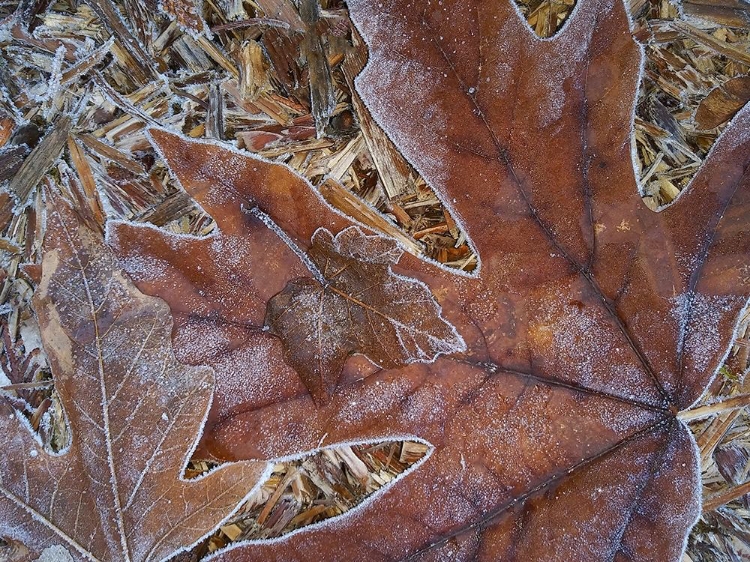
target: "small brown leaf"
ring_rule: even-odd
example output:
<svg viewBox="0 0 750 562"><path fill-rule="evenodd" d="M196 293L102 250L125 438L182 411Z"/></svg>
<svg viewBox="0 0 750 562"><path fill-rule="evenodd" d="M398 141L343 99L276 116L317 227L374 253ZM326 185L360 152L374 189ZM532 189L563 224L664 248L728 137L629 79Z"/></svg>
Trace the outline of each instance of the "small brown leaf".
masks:
<svg viewBox="0 0 750 562"><path fill-rule="evenodd" d="M367 236L358 227L349 227L335 236L325 229L318 230L313 237L309 257L319 271L318 279L304 278L295 280L269 302L266 323L276 335L282 338L287 361L298 373L318 404L326 403L335 390L346 358L353 353L362 353L382 368L393 368L416 361L430 362L439 354L448 354L463 351L466 345L453 327L440 314L440 309L427 287L418 281L394 274L389 267L398 261L402 254L395 241L381 236Z"/></svg>
<svg viewBox="0 0 750 562"><path fill-rule="evenodd" d="M262 368L280 379L285 368L279 341L260 328L266 322L283 340L287 359L320 405L335 388L344 362L351 353L360 352L382 367L394 367L414 361L432 360L437 354L463 350L463 341L441 317L435 301L422 283L392 274L390 268L402 255L397 243L380 236L366 236L359 228L344 230L351 223L326 205L304 180L279 166L205 142L191 141L162 130L152 130L152 137L186 190L216 219L220 231L205 241L178 237L146 227L123 223L110 225L109 243L122 258L122 264L142 289L167 300L177 321L177 357L192 364L209 361L220 373L216 410L218 418L228 413L224 406L235 402L237 385L249 385L245 376L247 356L267 357ZM325 295L325 310L345 321L337 322L332 318L321 327L321 314L309 311L310 297L316 294ZM281 315L281 309L295 299L299 314ZM297 343L318 341L311 331L316 326L325 343L306 347ZM334 240L329 232L316 229L321 223L342 234ZM270 310L266 316L266 303L285 288ZM320 279L309 279L312 270ZM291 280L308 277L289 286ZM220 356L221 367L214 362Z"/></svg>
<svg viewBox="0 0 750 562"><path fill-rule="evenodd" d="M198 480L188 481L183 476L186 460L201 428L214 385L211 369L186 367L176 362L170 344L171 321L168 308L158 299L141 295L121 272L98 234L86 227L64 202L48 194L48 225L44 244L43 275L33 302L41 325L43 346L49 358L55 384L70 425L72 439L62 455L51 455L33 438L23 420L5 401L0 403L3 461L0 465L0 527L5 540L19 541L35 555L57 549L51 559L140 562L166 559L210 532L228 517L263 475L265 463L241 463L223 467Z"/></svg>
<svg viewBox="0 0 750 562"><path fill-rule="evenodd" d="M170 305L175 321L175 352L179 360L192 365L210 363L217 372L217 389L212 411L214 419L229 415L242 395L236 389L264 388L262 401L280 397L278 392L305 393L302 383L281 389L275 384L267 384L261 374L280 381L291 370L284 361L281 341L262 329L267 302L293 279L309 275L309 271L290 247L255 215L246 211L249 207L274 210L268 216L278 228L289 234L290 242L304 250L320 223L338 231L351 223L332 211L304 180L287 169L211 143L193 141L162 130L152 130L153 141L184 188L217 221L218 231L205 239L177 236L144 225L110 222L107 241L121 259L121 264L141 290L164 299Z"/></svg>

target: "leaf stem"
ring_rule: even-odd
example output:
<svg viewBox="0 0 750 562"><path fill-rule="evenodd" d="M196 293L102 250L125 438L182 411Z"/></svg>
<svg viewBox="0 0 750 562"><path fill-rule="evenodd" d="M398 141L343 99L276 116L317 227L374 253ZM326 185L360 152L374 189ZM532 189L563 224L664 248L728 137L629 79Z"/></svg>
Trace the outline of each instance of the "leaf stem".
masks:
<svg viewBox="0 0 750 562"><path fill-rule="evenodd" d="M323 286L328 285L323 275L303 249L299 247L283 229L267 214L257 207L253 207L249 209L242 209L246 213L254 216L259 219L271 230L295 253L317 281Z"/></svg>

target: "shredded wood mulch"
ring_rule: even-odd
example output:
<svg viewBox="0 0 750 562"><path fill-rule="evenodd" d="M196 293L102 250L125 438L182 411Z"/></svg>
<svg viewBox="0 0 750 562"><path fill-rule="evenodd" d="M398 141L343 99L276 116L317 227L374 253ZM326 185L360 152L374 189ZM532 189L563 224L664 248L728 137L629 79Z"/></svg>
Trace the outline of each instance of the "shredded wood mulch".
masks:
<svg viewBox="0 0 750 562"><path fill-rule="evenodd" d="M373 120L352 85L367 59L367 49L350 25L344 1L333 0L205 0L202 13L187 9L184 1L78 0L0 1L0 287L2 394L24 413L51 449L59 449L66 441L64 417L55 395L30 304L34 281L19 266L37 263L43 234L41 185L58 190L73 203L88 223L101 230L109 217L147 222L174 232L207 235L215 224L178 186L144 135L146 125L164 125L192 136L235 142L238 147L292 167L311 182L329 202L360 221L399 239L409 251L467 271L478 263L464 235L424 180L412 169ZM750 98L750 6L741 0L683 0L680 10L668 0L628 0L635 37L644 44L647 61L636 110L634 160L643 201L653 210L669 203L685 188L732 117ZM182 559L195 560L235 540L271 538L348 511L420 460L428 452L421 442L390 442L322 450L316 455L276 465L271 477L233 519ZM750 415L747 410L748 315L738 341L710 392L689 421L701 450L705 503L703 516L691 535L685 561L742 560L750 555ZM547 38L560 30L574 9L576 0L518 0L519 8L537 34ZM189 477L211 468L199 459L191 463ZM0 541L0 559L18 546Z"/></svg>

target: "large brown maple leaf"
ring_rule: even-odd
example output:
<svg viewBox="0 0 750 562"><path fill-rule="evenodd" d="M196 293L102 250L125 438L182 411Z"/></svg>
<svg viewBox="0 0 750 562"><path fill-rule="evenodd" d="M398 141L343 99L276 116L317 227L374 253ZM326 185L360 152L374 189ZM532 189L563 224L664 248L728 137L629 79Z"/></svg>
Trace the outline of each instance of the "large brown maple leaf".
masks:
<svg viewBox="0 0 750 562"><path fill-rule="evenodd" d="M305 530L279 541L237 547L220 555L225 560L677 560L699 509L699 477L693 440L675 414L698 399L729 349L739 311L747 304L750 200L748 110L739 113L686 193L661 213L650 212L638 197L630 150L632 118L642 53L630 35L628 18L619 0L583 0L554 40L539 40L508 2L416 2L355 0L350 2L351 16L370 46L371 60L356 84L374 116L464 226L480 257L480 267L472 276L458 275L406 255L393 273L419 277L430 286L446 317L459 331L468 349L461 355L385 370L351 357L328 404L314 404L283 360L280 342L264 331L268 352L245 355L245 371L238 377L240 351L260 347L227 337L243 298L258 291L276 292L294 276L318 224L336 234L349 225L286 170L236 152L163 134L155 140L184 187L216 218L221 230L245 237L261 236L240 208L255 205L285 243L273 242L271 282L251 262L264 254L243 254L231 268L202 254L211 242L143 235L143 228L120 225L110 238L141 288L165 297L179 316L185 291L199 294L212 314L200 316L203 332L177 320L176 347L189 355L202 335L221 328L221 346L201 356L227 377L225 405L204 437L201 451L223 459L271 458L313 449L321 443L416 436L433 444L432 456L410 476L336 524ZM207 269L193 278L182 273L187 255ZM243 276L234 301L227 293L233 275ZM254 310L256 327L262 316L262 297Z"/></svg>

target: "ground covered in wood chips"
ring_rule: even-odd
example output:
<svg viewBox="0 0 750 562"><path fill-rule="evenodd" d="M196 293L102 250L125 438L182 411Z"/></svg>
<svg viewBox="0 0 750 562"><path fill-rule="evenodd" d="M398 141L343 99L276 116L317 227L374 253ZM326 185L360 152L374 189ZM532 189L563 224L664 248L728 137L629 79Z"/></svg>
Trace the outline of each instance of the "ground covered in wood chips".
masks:
<svg viewBox="0 0 750 562"><path fill-rule="evenodd" d="M459 228L427 185L397 151L370 116L353 88L353 80L367 61L366 48L350 24L344 1L205 0L201 14L184 10L184 3L123 0L0 2L0 180L0 281L2 396L24 412L52 449L66 442L66 426L51 383L49 371L29 303L35 287L19 265L38 262L43 231L40 185L61 191L91 224L102 228L109 217L148 222L174 232L207 235L215 224L177 185L144 135L144 126L157 124L177 129L192 137L219 139L292 168L315 184L328 201L363 223L397 238L408 250L465 271L476 267L476 258ZM654 210L669 203L685 188L732 117L750 98L750 6L741 0L693 0L677 5L665 0L628 0L635 37L644 44L646 59L634 127L633 158L644 203ZM392 442L327 449L309 457L278 464L263 487L220 531L180 559L193 561L235 540L272 538L347 511L424 457L428 448L417 442ZM719 408L710 404L749 393L747 317L737 344L702 405L686 414L701 450L705 511L690 537L685 561L743 560L750 555L750 418L742 397ZM575 7L575 0L519 0L519 8L537 34L546 38L559 31ZM193 461L188 476L200 475L211 467L203 461ZM3 542L0 531L0 559L10 558L16 545Z"/></svg>

